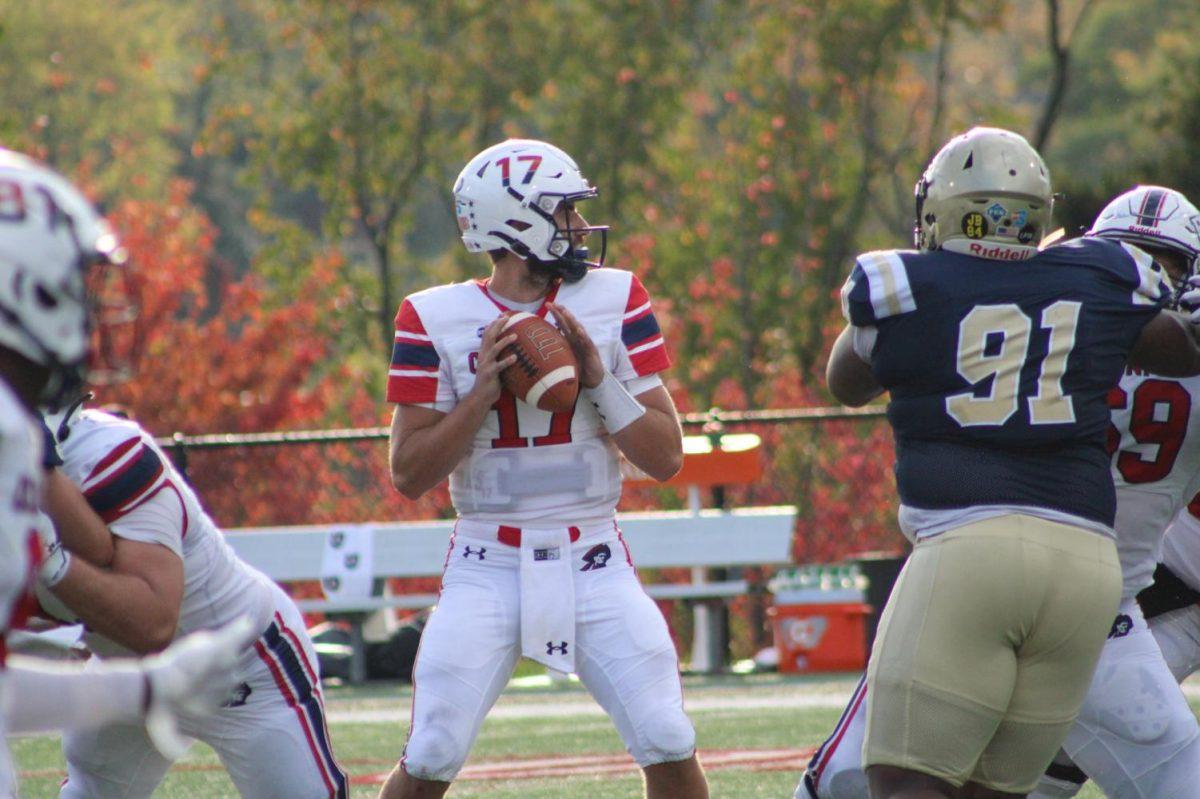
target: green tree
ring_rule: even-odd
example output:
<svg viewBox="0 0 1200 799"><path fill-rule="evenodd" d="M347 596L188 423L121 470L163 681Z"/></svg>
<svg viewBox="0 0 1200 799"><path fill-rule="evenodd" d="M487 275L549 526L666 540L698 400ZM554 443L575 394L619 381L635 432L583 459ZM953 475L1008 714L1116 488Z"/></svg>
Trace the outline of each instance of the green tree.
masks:
<svg viewBox="0 0 1200 799"><path fill-rule="evenodd" d="M164 192L178 158L166 133L173 121L172 91L177 77L173 72L175 9L145 2L90 4L58 0L30 3L19 0L0 0L0 75L4 75L0 107L0 139L8 146L36 156L71 174L86 166L96 189L103 195L153 197Z"/></svg>

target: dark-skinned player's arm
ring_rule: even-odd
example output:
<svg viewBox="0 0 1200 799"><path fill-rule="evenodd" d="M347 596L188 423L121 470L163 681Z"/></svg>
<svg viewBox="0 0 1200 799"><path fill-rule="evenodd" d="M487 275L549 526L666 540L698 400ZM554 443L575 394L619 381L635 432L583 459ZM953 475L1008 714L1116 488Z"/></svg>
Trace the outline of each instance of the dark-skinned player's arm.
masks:
<svg viewBox="0 0 1200 799"><path fill-rule="evenodd" d="M827 366L826 378L829 390L839 402L852 407L858 407L863 405L882 394L884 390L875 379L871 365L860 357L853 347L854 328L847 325L835 340Z"/></svg>

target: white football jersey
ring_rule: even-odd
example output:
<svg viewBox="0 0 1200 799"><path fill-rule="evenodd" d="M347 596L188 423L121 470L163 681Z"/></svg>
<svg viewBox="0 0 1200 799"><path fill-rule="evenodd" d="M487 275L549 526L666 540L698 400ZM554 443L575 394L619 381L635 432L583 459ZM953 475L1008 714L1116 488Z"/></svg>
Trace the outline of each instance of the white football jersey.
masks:
<svg viewBox="0 0 1200 799"><path fill-rule="evenodd" d="M35 420L16 396L6 381L0 378L0 667L3 663L4 637L9 629L22 621L23 607L39 548L36 530L41 518L40 507L42 499L44 472L41 464L43 438Z"/></svg>
<svg viewBox="0 0 1200 799"><path fill-rule="evenodd" d="M1119 384L1110 394L1113 427L1110 431L1110 448L1114 448L1112 471L1117 493L1116 531L1123 576L1125 597L1133 596L1151 583L1165 529L1175 515L1200 489L1200 440L1192 440L1200 437L1200 377L1177 379L1135 373L1128 369Z"/></svg>
<svg viewBox="0 0 1200 799"><path fill-rule="evenodd" d="M239 560L184 479L146 431L132 421L88 408L72 419L66 440L59 444L64 473L80 487L92 508L105 520L113 534L126 539L166 546L182 558L185 584L176 636L223 625L242 615L249 615L256 629L267 628L275 605L270 578ZM100 654L116 654L124 652L117 644L90 633L87 643Z"/></svg>
<svg viewBox="0 0 1200 799"><path fill-rule="evenodd" d="M461 517L487 522L579 525L611 518L620 495L619 453L590 402L578 402L573 412L549 413L519 400L505 389L474 438L470 451L450 475L451 499ZM388 385L387 400L400 404L424 404L443 409L452 408L475 384L475 365L483 329L508 308L490 292L487 281L474 281L431 288L405 298L396 316L396 334ZM647 293L638 279L628 271L602 268L591 270L580 282L560 284L545 298L569 309L583 323L609 370L626 384L657 373L670 366L665 345ZM535 312L554 323L544 303Z"/></svg>

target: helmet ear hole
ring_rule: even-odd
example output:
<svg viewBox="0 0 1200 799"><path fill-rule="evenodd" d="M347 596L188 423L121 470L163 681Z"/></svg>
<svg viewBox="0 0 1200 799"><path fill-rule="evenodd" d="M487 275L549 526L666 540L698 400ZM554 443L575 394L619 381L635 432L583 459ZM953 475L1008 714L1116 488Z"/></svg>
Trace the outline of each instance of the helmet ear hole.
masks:
<svg viewBox="0 0 1200 799"><path fill-rule="evenodd" d="M35 296L38 302L44 309L51 310L58 306L58 301L43 285L38 284L35 289Z"/></svg>

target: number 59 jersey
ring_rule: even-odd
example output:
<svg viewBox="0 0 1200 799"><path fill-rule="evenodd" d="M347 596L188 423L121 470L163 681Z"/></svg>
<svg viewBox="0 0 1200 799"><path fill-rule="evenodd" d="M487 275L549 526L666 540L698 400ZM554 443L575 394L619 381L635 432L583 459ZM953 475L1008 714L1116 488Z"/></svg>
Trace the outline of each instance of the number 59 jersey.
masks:
<svg viewBox="0 0 1200 799"><path fill-rule="evenodd" d="M1115 498L1105 441L1110 417L1105 395L1119 380L1129 352L1145 324L1158 313L1170 289L1157 263L1137 248L1101 239L1083 238L1055 246L1023 261L999 261L948 252L875 252L860 256L843 290L843 309L851 324L878 330L870 361L877 381L891 393L888 414L895 434L897 483L902 504L913 509L954 510L985 506L1041 508L1106 528L1113 525Z"/></svg>
<svg viewBox="0 0 1200 799"><path fill-rule="evenodd" d="M468 453L450 475L450 496L460 517L502 524L578 525L611 519L621 492L618 451L590 403L580 399L571 412L550 413L529 405L504 390L476 434ZM401 305L396 318L396 334L386 399L397 404L423 404L447 412L474 387L476 363L483 329L508 308L490 293L486 281L473 281L436 287L408 296ZM638 393L643 378L656 385L654 375L670 366L665 345L646 290L631 272L607 268L592 269L581 281L556 286L535 312L553 322L544 303L552 301L567 308L578 318L597 347L607 369Z"/></svg>
<svg viewBox="0 0 1200 799"><path fill-rule="evenodd" d="M1165 378L1127 369L1118 386L1113 388L1108 396L1112 420L1108 435L1108 447L1112 455L1112 473L1117 495L1116 527L1118 550L1121 560L1125 596L1132 596L1151 583L1164 531L1179 510L1200 491L1200 412L1200 377L1182 378Z"/></svg>

